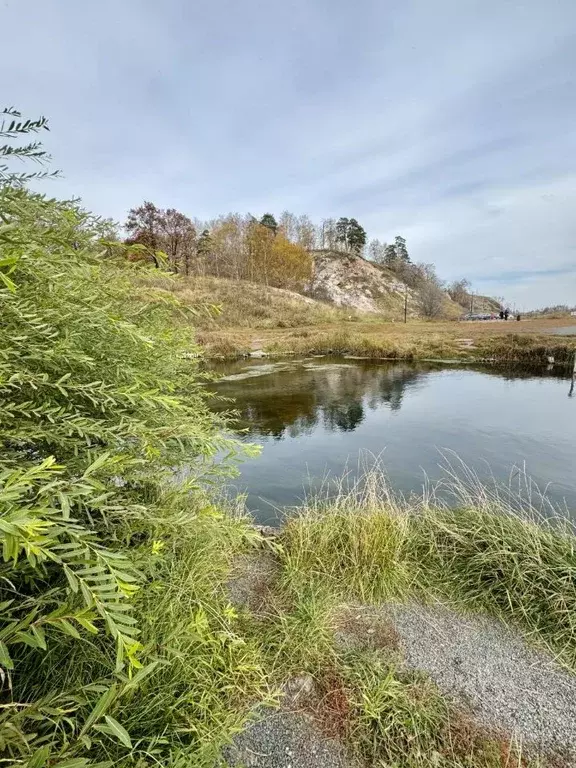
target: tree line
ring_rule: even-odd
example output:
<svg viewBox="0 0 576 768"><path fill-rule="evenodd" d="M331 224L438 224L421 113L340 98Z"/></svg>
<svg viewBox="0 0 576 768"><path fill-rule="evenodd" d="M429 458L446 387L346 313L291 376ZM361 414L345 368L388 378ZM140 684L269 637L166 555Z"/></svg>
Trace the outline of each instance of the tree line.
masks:
<svg viewBox="0 0 576 768"><path fill-rule="evenodd" d="M438 277L433 264L413 263L408 251L406 239L399 235L389 245L375 238L368 242L366 231L355 217L328 218L316 225L307 214L298 215L285 210L278 219L269 211L259 219L250 214L229 213L207 221L193 219L174 209L162 209L148 201L130 210L124 227L128 233L127 243L141 247L133 252L132 258L150 258L159 266L158 253L165 253L171 270L184 275L213 276L244 280L301 291L311 279L313 264L312 251L321 250L364 256L374 263L393 272L401 280L420 294L423 315L434 317L441 313L447 290L453 300L466 307L468 281L460 280L448 286Z"/></svg>
<svg viewBox="0 0 576 768"><path fill-rule="evenodd" d="M130 209L125 225L128 236L126 243L140 246L134 258L150 258L158 264L159 252L165 253L172 271L186 275L210 275L261 282L277 287L300 288L310 279L312 272L312 250L326 249L361 255L366 247L366 232L355 218L326 219L318 226L306 215L296 215L285 210L278 219L271 213L266 213L259 219L250 214L229 213L208 221L193 219L174 209L162 209L146 200L141 206Z"/></svg>

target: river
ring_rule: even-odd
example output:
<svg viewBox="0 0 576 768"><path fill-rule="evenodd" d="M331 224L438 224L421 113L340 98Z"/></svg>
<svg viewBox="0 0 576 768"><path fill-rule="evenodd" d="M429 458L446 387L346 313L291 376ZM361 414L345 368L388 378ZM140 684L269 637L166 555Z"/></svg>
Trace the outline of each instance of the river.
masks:
<svg viewBox="0 0 576 768"><path fill-rule="evenodd" d="M272 525L281 519L283 509L301 503L305 495L348 470L353 477L377 458L393 489L404 494L422 493L423 486L445 477L447 461L465 475L461 461L484 482L523 487L524 495L532 492L534 504L539 505L536 485L552 503L576 510L576 398L568 398L569 380L567 371L536 372L377 361L320 357L299 359L238 361L218 364L214 367L221 379L211 387L225 398L233 398L238 412L237 427L248 431L241 437L263 446L261 455L242 464L233 489L247 494L247 505L258 522ZM535 483L528 489L525 485L525 470Z"/></svg>

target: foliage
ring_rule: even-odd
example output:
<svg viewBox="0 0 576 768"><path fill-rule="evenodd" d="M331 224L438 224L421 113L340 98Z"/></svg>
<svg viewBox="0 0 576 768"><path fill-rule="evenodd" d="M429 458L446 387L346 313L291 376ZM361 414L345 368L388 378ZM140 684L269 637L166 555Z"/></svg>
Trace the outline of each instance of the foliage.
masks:
<svg viewBox="0 0 576 768"><path fill-rule="evenodd" d="M335 230L336 228L336 242L341 246L343 250L347 250L348 246L348 233L350 222L349 218L341 217L336 223Z"/></svg>
<svg viewBox="0 0 576 768"><path fill-rule="evenodd" d="M352 218L350 219L343 217L335 223L335 242L341 246L343 250L350 251L358 254L362 252L366 243L366 233L356 219Z"/></svg>
<svg viewBox="0 0 576 768"><path fill-rule="evenodd" d="M0 184L21 185L32 180L58 176L58 172L46 172L42 171L33 173L27 172L18 173L10 169L7 161L14 160L31 160L40 164L48 163L50 156L42 147L41 142L35 141L19 146L14 146L13 143L0 144ZM0 120L0 139L6 139L10 141L21 139L32 133L36 133L49 130L47 118L43 117L33 120L28 119L22 120L22 114L13 107L9 107L2 110Z"/></svg>
<svg viewBox="0 0 576 768"><path fill-rule="evenodd" d="M380 504L378 486L372 486L368 483L359 496L344 491L325 503L321 501L308 507L303 514L292 517L287 521L284 534L286 563L292 572L305 574L305 580L319 579L320 583L329 583L339 596L367 601L386 599L402 592L407 582L407 575L404 570L405 520Z"/></svg>
<svg viewBox="0 0 576 768"><path fill-rule="evenodd" d="M397 261L396 247L392 244L385 245L384 254L384 263L387 267L392 269L396 267Z"/></svg>
<svg viewBox="0 0 576 768"><path fill-rule="evenodd" d="M146 201L140 206L130 209L124 228L131 234L127 244L137 244L143 247L141 251L136 251L137 256L150 259L159 267L164 251L167 256L169 264L173 272L182 272L188 275L191 270L191 262L197 251L196 236L196 230L191 220L186 216L175 209L160 210L152 202Z"/></svg>
<svg viewBox="0 0 576 768"><path fill-rule="evenodd" d="M170 264L175 271L190 275L191 261L197 252L196 231L191 219L175 209L168 209L162 213L160 221L162 232L162 247L168 255Z"/></svg>
<svg viewBox="0 0 576 768"><path fill-rule="evenodd" d="M265 213L260 220L260 224L270 230L275 236L278 230L278 224L273 214L269 213Z"/></svg>
<svg viewBox="0 0 576 768"><path fill-rule="evenodd" d="M536 636L550 639L572 664L576 666L576 539L571 529L528 521L512 514L499 514L489 509L462 509L456 514L436 511L424 515L414 521L411 544L414 560L420 563L422 581L430 587L452 595L469 606L486 610L519 623Z"/></svg>
<svg viewBox="0 0 576 768"><path fill-rule="evenodd" d="M177 731L164 707L164 720L154 732L126 726L126 712L139 712L133 693L149 674L172 674L174 630L190 622L193 615L187 602L171 626L159 624L140 589L145 582L167 613L176 589L170 580L177 546L189 543L188 562L195 557L192 544L206 517L222 532L226 523L201 498L201 486L226 469L211 460L218 453L231 456L236 446L221 436L221 423L208 411L195 359L197 351L184 324L174 324L175 313L191 316L171 295L155 288L158 270L111 255L101 236L109 233L109 226L77 207L8 186L0 190L0 319L3 342L0 352L0 541L4 553L0 584L0 667L6 704L0 711L0 746L14 766L87 765L99 760L131 762L152 746L161 761L172 759ZM236 663L240 674L246 663L235 652L234 629L206 624L207 649L217 646L230 667L213 673L225 677ZM208 737L191 709L187 712L195 738L178 738L179 748L200 754ZM187 587L197 615L210 593L205 582L198 593ZM189 645L178 653L198 666L205 652ZM218 682L216 695L224 712L229 704L224 683ZM178 488L168 481L185 467L189 480ZM245 684L260 685L254 664Z"/></svg>
<svg viewBox="0 0 576 768"><path fill-rule="evenodd" d="M408 263L410 262L410 258L408 252L405 239L399 235L395 237L395 250L396 256L401 262Z"/></svg>

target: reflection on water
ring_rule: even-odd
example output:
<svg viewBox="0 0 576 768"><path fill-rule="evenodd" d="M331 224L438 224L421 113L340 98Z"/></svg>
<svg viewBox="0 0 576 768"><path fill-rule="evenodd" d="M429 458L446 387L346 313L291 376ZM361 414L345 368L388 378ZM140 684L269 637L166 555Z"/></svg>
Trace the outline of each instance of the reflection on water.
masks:
<svg viewBox="0 0 576 768"><path fill-rule="evenodd" d="M234 399L239 435L263 445L262 456L243 465L237 488L248 493L248 506L262 522L275 522L279 514L276 507L297 504L309 487L315 487L326 474L340 475L348 465L354 465L362 453L381 454L392 486L403 492L420 492L425 473L433 479L438 475L439 449L453 450L481 474L490 472L505 482L512 467L525 463L540 486L550 484L549 495L576 508L576 412L573 400L567 399L567 378L548 373L451 368L430 364L391 363L327 357L277 362L257 361L228 363L215 367L222 378L212 387L221 396ZM224 402L219 407L229 410L231 402Z"/></svg>
<svg viewBox="0 0 576 768"><path fill-rule="evenodd" d="M394 411L400 409L406 390L423 384L426 369L403 363L374 365L365 361L336 362L330 363L322 359L276 364L236 363L242 370L227 375L220 380L216 388L221 395L235 400L235 407L240 413L240 426L249 428L251 435L270 436L276 439L309 434L320 425L330 431L352 432L364 421L366 412L384 406Z"/></svg>

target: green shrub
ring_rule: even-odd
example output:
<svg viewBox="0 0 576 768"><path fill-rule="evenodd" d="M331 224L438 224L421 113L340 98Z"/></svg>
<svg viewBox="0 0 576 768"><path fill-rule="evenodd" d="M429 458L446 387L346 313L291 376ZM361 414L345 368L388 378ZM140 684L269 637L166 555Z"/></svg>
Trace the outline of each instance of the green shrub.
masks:
<svg viewBox="0 0 576 768"><path fill-rule="evenodd" d="M0 537L4 557L0 569L0 675L4 704L0 711L0 752L16 766L85 766L103 760L128 765L148 754L165 765L184 753L199 756L214 749L240 715L223 717L231 702L226 680L243 678L247 689L260 690L262 679L253 655L236 636L219 585L232 549L244 539L243 525L227 521L202 500L201 488L230 465L211 461L217 453L233 456L236 445L220 436L222 423L208 411L195 358L197 351L186 325L173 321L180 308L172 295L153 287L158 271L113 255L117 247L101 242L107 226L73 204L56 201L8 186L0 190ZM197 674L211 665L214 680L212 704L184 699L175 719L176 683L164 687L162 705L146 720L147 703L135 692L139 686L170 677L190 663ZM220 558L199 556L207 521L222 544ZM177 549L181 563L196 562L196 588L175 562ZM180 636L202 617L203 643ZM186 470L188 482L175 489L173 473ZM207 711L222 724L221 732L211 726ZM220 667L207 661L220 654Z"/></svg>

